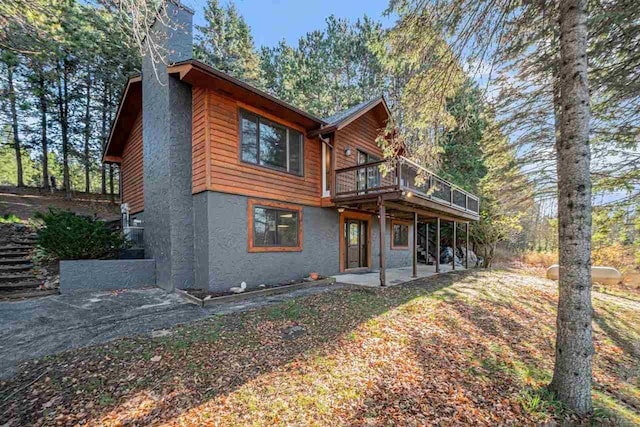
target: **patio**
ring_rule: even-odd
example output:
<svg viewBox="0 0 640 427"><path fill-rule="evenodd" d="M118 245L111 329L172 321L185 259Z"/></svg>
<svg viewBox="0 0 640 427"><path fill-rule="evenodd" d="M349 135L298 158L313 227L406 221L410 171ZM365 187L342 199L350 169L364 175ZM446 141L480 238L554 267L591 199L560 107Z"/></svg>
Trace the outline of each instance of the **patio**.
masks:
<svg viewBox="0 0 640 427"><path fill-rule="evenodd" d="M386 286L391 286L398 285L403 283L452 271L452 266L449 264L440 264L440 273L436 273L434 265L417 264L417 277L412 277L412 266L386 269ZM345 273L334 276L337 282L342 283L368 287L372 287L376 288L380 287L380 274L378 269L373 271L362 273ZM456 266L456 271L462 271L466 269L461 266Z"/></svg>

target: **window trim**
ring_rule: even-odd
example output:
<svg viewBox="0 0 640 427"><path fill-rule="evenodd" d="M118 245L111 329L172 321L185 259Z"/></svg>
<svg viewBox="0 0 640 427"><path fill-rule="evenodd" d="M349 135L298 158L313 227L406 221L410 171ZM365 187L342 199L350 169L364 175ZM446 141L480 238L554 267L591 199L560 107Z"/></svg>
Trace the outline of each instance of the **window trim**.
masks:
<svg viewBox="0 0 640 427"><path fill-rule="evenodd" d="M299 252L303 250L303 210L302 206L285 203L271 201L258 199L248 199L248 252L252 253L257 252ZM254 246L254 208L259 207L293 211L297 212L298 218L298 246Z"/></svg>
<svg viewBox="0 0 640 427"><path fill-rule="evenodd" d="M279 172L298 177L305 177L304 155L305 147L305 133L299 129L286 125L271 118L243 107L238 107L238 147L239 159L241 163L252 166ZM275 125L284 129L286 133L286 146L285 150L286 158L286 168L280 168L260 163L260 125L262 120ZM256 117L256 156L257 162L244 161L242 153L243 139L242 125L243 113ZM300 162L301 172L296 172L290 171L290 142L289 138L290 130L300 133L301 138L300 149Z"/></svg>
<svg viewBox="0 0 640 427"><path fill-rule="evenodd" d="M390 237L391 249L394 250L406 250L410 249L411 226L411 222L407 221L399 220L392 220L391 223ZM407 244L405 247L404 245L400 246L395 245L394 233L395 225L407 225Z"/></svg>
<svg viewBox="0 0 640 427"><path fill-rule="evenodd" d="M330 182L332 157L330 157L330 164L327 166L326 162L326 157L329 152L329 156L333 156L333 149L329 147L326 143L321 142L322 148L322 193L322 197L331 197L331 187L332 183ZM327 182L327 172L329 173L329 182ZM327 171L328 166L329 170Z"/></svg>

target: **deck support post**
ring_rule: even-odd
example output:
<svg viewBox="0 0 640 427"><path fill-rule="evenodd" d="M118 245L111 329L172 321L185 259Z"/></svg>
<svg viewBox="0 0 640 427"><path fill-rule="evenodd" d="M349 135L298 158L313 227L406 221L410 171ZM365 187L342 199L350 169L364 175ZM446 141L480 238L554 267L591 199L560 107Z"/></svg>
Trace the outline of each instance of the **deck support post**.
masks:
<svg viewBox="0 0 640 427"><path fill-rule="evenodd" d="M426 244L425 242L426 248L425 247L426 254L426 264L429 265L429 223L427 222L425 222L425 236Z"/></svg>
<svg viewBox="0 0 640 427"><path fill-rule="evenodd" d="M418 227L418 216L417 212L414 212L413 215L413 269L413 273L412 277L417 279L417 249Z"/></svg>
<svg viewBox="0 0 640 427"><path fill-rule="evenodd" d="M469 222L466 222L465 225L466 236L465 255L465 268L468 269L469 267Z"/></svg>
<svg viewBox="0 0 640 427"><path fill-rule="evenodd" d="M385 256L385 250L386 246L385 241L385 233L386 223L385 219L386 214L385 209L384 202L382 198L378 198L379 216L379 230L380 234L379 238L380 244L380 249L379 253L380 261L380 286L383 287L386 285Z"/></svg>
<svg viewBox="0 0 640 427"><path fill-rule="evenodd" d="M440 273L440 219L438 216L436 219L436 252L435 256L436 264L435 263L436 269L436 273Z"/></svg>
<svg viewBox="0 0 640 427"><path fill-rule="evenodd" d="M455 260L457 251L456 248L456 227L457 223L454 219L452 228L453 230L453 237L452 244L453 248L452 265L452 270L455 270L456 266Z"/></svg>

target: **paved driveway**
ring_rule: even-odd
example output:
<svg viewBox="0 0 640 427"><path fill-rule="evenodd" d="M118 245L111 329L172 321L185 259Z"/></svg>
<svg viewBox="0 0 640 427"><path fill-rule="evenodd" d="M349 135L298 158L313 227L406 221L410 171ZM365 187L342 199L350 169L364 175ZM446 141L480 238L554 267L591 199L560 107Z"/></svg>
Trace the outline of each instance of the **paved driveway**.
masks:
<svg viewBox="0 0 640 427"><path fill-rule="evenodd" d="M65 350L98 344L120 337L146 334L216 314L225 314L276 303L289 299L337 288L342 285L333 285L304 289L286 294L254 298L218 307L202 308L185 302L179 295L154 288L124 291L119 293L104 292L80 295L60 295L15 302L0 302L0 378L8 378L14 374L18 363L30 359L60 352Z"/></svg>

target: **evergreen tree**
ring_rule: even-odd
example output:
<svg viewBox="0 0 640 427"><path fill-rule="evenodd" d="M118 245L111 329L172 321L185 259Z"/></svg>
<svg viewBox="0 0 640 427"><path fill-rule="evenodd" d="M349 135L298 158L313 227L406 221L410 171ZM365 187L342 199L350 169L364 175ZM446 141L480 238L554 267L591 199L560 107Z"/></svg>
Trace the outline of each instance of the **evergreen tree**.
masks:
<svg viewBox="0 0 640 427"><path fill-rule="evenodd" d="M202 26L196 26L197 33L197 43L195 47L195 57L217 69L252 84L259 86L261 85L259 58L255 50L253 39L249 27L244 20L233 3L229 3L226 7L220 7L217 0L208 0L204 13L206 25Z"/></svg>

